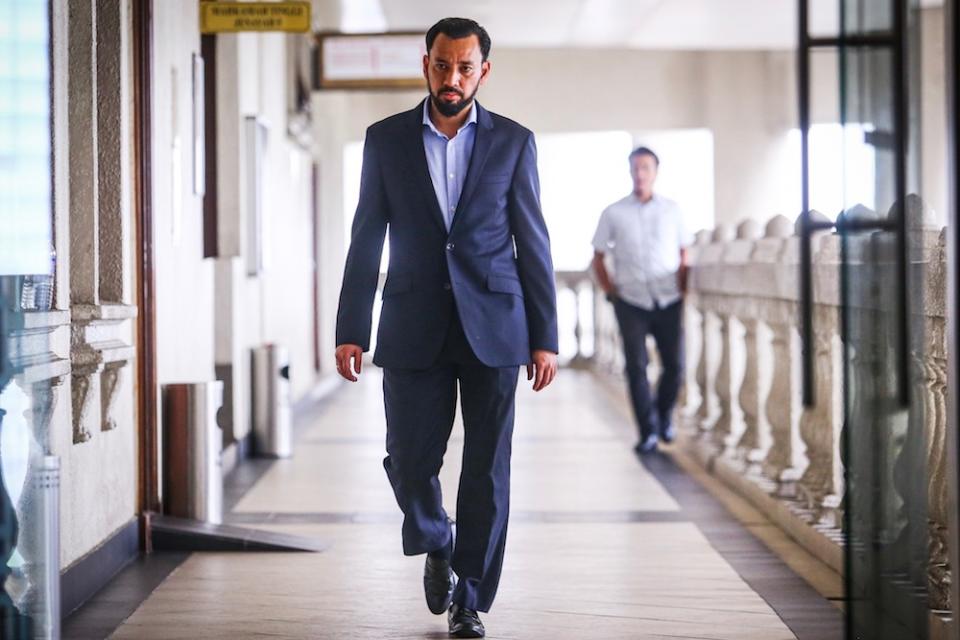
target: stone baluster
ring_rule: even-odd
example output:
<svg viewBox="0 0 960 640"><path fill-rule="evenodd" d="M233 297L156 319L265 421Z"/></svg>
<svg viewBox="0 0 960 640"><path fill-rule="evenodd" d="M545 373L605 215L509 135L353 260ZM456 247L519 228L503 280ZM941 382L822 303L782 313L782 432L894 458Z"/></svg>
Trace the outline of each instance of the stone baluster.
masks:
<svg viewBox="0 0 960 640"><path fill-rule="evenodd" d="M705 382L701 382L700 366L704 362L702 338L704 318L694 286L691 281L685 297L683 327L684 336L685 364L684 382L678 406L683 407L683 411L686 416L695 420L702 402ZM699 260L701 248L710 242L711 231L701 230L697 232L694 244L687 249L687 260L690 270L694 269Z"/></svg>
<svg viewBox="0 0 960 640"><path fill-rule="evenodd" d="M701 394L701 401L696 411L695 418L701 436L704 440L709 440L711 430L719 413L719 404L716 392L716 376L720 363L719 321L716 315L710 312L705 301L701 300L700 312L701 346L701 355L698 363L697 374L697 381Z"/></svg>
<svg viewBox="0 0 960 640"><path fill-rule="evenodd" d="M696 299L701 318L701 353L697 377L702 399L696 413L702 444L711 450L713 443L712 430L720 414L720 399L718 393L718 379L723 363L723 337L725 333L722 319L717 313L715 293L718 289L718 267L727 243L733 239L732 229L728 225L720 224L711 232L709 243L705 243L705 234L698 237L698 261L691 273L690 284L696 292Z"/></svg>
<svg viewBox="0 0 960 640"><path fill-rule="evenodd" d="M947 400L947 355L945 314L946 310L946 228L939 233L939 252L929 275L931 300L925 307L930 317L926 339L926 356L924 364L924 388L927 455L927 504L929 528L928 586L930 608L938 610L949 610L952 575L949 556L949 499L947 457L948 423Z"/></svg>
<svg viewBox="0 0 960 640"><path fill-rule="evenodd" d="M819 522L837 527L841 524L842 469L840 459L840 441L843 410L843 379L842 348L839 337L839 286L841 239L839 235L820 233L813 237L814 319L814 338L815 406L803 410L800 420L800 435L805 446L808 464L798 483L798 495ZM828 220L815 210L811 216L818 221Z"/></svg>
<svg viewBox="0 0 960 640"><path fill-rule="evenodd" d="M721 357L716 379L716 390L719 408L719 415L713 427L713 443L727 457L735 455L737 443L743 432L743 418L738 399L740 385L742 381L743 359L744 355L742 347L744 333L742 325L733 314L724 310L717 313L720 320Z"/></svg>
<svg viewBox="0 0 960 640"><path fill-rule="evenodd" d="M745 451L751 473L761 472L775 483L777 496L793 498L804 464L799 429L799 419L801 409L799 339L796 327L795 284L797 239L793 238L794 224L786 217L779 215L772 218L765 227L763 238L758 239L751 258L753 274L748 283L757 305L755 346L747 345L756 351L757 390L756 403L742 401L746 415L756 413L758 442L754 448ZM755 356L749 355L748 362Z"/></svg>
<svg viewBox="0 0 960 640"><path fill-rule="evenodd" d="M603 291L597 286L594 291L593 311L594 315L594 362L597 369L605 374L621 376L623 368L623 355L620 346L619 330L611 304L606 300Z"/></svg>
<svg viewBox="0 0 960 640"><path fill-rule="evenodd" d="M703 359L703 346L702 341L704 316L695 288L690 277L684 303L684 323L683 327L686 364L683 394L678 404L691 423L698 421L698 413L703 400L705 382L701 381L702 376L700 370ZM697 231L695 243L687 250L688 268L693 271L699 261L700 248L709 243L710 232L705 230Z"/></svg>
<svg viewBox="0 0 960 640"><path fill-rule="evenodd" d="M765 350L765 336L762 323L755 318L745 318L741 321L744 328L745 358L745 366L743 380L738 398L743 416L744 430L737 444L739 455L747 464L746 472L759 475L767 444L768 432L763 407L765 394L769 386L761 372L764 366L761 362L761 355Z"/></svg>
<svg viewBox="0 0 960 640"><path fill-rule="evenodd" d="M789 498L796 497L797 485L805 465L800 429L801 404L800 339L795 325L786 319L770 323L772 335L771 345L777 373L772 376L770 389L764 409L770 428L771 444L763 463L763 473L777 484L777 493L780 497Z"/></svg>
<svg viewBox="0 0 960 640"><path fill-rule="evenodd" d="M716 380L716 387L719 404L719 415L713 429L713 441L724 456L732 457L736 456L738 444L746 428L740 401L740 393L744 379L745 368L749 365L745 351L745 327L737 311L742 311L744 270L749 263L755 241L760 235L759 225L755 221L747 220L738 225L735 239L727 242L721 258L716 289L719 293L717 311L720 321L721 345L721 361Z"/></svg>
<svg viewBox="0 0 960 640"><path fill-rule="evenodd" d="M948 490L947 447L946 357L927 357L924 366L923 384L925 388L924 398L928 472L927 497L929 536L928 586L930 607L937 610L950 610L951 569L949 559L949 510Z"/></svg>
<svg viewBox="0 0 960 640"><path fill-rule="evenodd" d="M917 594L923 594L934 608L949 601L948 571L949 563L938 547L939 524L946 524L945 513L941 514L936 496L941 458L945 449L945 433L939 429L939 372L945 370L946 349L944 342L945 286L945 278L946 270L940 230L935 215L917 195L909 195L907 199L908 242L907 307L910 313L907 326L909 346L909 406L890 411L890 441L893 490L890 495L892 520L899 528L895 556L903 560L899 570ZM889 364L888 393L895 398L900 381L899 346L891 340L887 351ZM883 238L880 265L888 274L897 268L897 244L892 234L876 234ZM896 335L898 303L896 288L883 288L887 298L882 306L888 319L889 335ZM895 280L892 276L883 278L883 282Z"/></svg>
<svg viewBox="0 0 960 640"><path fill-rule="evenodd" d="M737 227L737 238L728 248L725 257L727 277L723 285L729 301L735 302L738 310L738 321L743 333L743 339L735 341L731 346L739 356L743 374L738 376L741 381L736 399L740 418L739 435L732 431L730 452L747 464L747 472L757 473L762 459L766 427L761 408L767 384L761 378L761 354L765 352L761 341L765 338L764 328L758 318L762 303L761 290L755 289L756 279L760 274L756 269L754 254L761 235L761 226L756 221L746 220Z"/></svg>

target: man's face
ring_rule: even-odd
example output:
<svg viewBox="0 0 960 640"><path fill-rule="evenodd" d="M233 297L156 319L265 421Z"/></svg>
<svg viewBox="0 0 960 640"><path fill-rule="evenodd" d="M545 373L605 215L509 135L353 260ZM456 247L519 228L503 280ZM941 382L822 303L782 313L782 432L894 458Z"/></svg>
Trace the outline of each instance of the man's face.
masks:
<svg viewBox="0 0 960 640"><path fill-rule="evenodd" d="M633 181L634 191L638 193L647 193L651 191L657 176L658 169L657 164L654 158L647 154L642 154L631 158L631 174Z"/></svg>
<svg viewBox="0 0 960 640"><path fill-rule="evenodd" d="M436 37L430 50L423 60L423 67L432 102L440 113L448 117L455 116L470 105L480 86L485 83L490 70L490 63L483 61L478 37L474 35L465 38L453 39L441 33Z"/></svg>

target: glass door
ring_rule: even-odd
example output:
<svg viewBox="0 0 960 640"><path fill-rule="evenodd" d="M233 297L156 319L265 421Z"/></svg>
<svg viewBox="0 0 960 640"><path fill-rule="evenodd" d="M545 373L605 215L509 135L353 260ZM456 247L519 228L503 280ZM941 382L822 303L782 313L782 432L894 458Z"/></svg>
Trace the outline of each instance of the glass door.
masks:
<svg viewBox="0 0 960 640"><path fill-rule="evenodd" d="M870 164L844 149L845 195L860 191L868 181L873 203L846 200L839 226L843 250L841 286L845 376L843 445L847 477L846 548L848 638L927 638L930 611L928 501L930 465L923 393L926 370L925 274L931 265L922 236L924 205L919 196L918 160L914 151L919 132L912 101L918 49L912 35L916 27L910 0L844 0L841 7L840 104L843 124L862 130L863 140L874 149Z"/></svg>
<svg viewBox="0 0 960 640"><path fill-rule="evenodd" d="M811 62L824 50L835 53L840 125L844 132L843 168L844 200L835 222L814 222L809 214L809 167L818 160L804 151L804 193L802 235L802 297L805 404L815 405L813 290L810 274L810 238L815 232L829 230L841 235L842 264L838 278L844 366L844 421L841 444L846 490L844 504L847 638L869 640L903 640L927 638L931 611L949 599L949 573L944 549L942 565L936 564L938 536L946 533L933 525L947 520L943 471L945 421L937 413L942 405L946 349L941 347L943 312L937 308L936 279L930 275L943 268L943 252L936 217L920 194L920 123L915 102L919 72L918 8L916 0L836 0L832 34L815 33L808 0L800 0L800 117L804 135L811 125Z"/></svg>

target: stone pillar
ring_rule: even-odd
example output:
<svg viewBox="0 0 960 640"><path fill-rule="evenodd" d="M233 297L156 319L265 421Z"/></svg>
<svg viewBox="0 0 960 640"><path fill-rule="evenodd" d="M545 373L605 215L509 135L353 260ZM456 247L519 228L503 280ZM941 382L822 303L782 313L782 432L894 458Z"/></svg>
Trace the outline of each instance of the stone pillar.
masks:
<svg viewBox="0 0 960 640"><path fill-rule="evenodd" d="M125 305L132 271L129 258L130 230L130 107L128 97L129 53L128 4L119 0L69 0L69 189L70 279L73 443L78 444L89 441L97 431L112 431L117 424L113 412L117 395L123 384L125 365L134 358L129 320L136 316L136 307Z"/></svg>
<svg viewBox="0 0 960 640"><path fill-rule="evenodd" d="M71 239L70 264L71 304L94 305L99 303L98 285L99 281L99 194L98 177L97 58L97 19L94 0L69 0L69 79L68 83L69 115L70 227Z"/></svg>
<svg viewBox="0 0 960 640"><path fill-rule="evenodd" d="M128 273L124 266L126 255L127 217L124 212L129 206L128 182L130 159L130 135L122 123L127 122L126 113L129 108L128 81L129 68L124 43L127 26L124 20L127 16L121 0L96 0L96 126L94 130L96 137L97 229L97 279L99 299L105 303L120 304L124 301L125 277Z"/></svg>

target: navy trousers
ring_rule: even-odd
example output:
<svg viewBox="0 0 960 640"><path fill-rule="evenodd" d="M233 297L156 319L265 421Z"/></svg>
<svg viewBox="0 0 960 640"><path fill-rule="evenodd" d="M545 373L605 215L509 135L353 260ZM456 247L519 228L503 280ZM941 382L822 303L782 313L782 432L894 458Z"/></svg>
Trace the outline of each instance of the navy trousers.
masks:
<svg viewBox="0 0 960 640"><path fill-rule="evenodd" d="M684 360L682 319L683 303L679 301L666 307L649 310L631 305L618 298L613 303L622 338L630 396L641 442L666 427L676 402L683 376L683 364ZM649 334L653 334L663 368L659 381L655 400L652 396L647 377L648 354L645 340Z"/></svg>
<svg viewBox="0 0 960 640"><path fill-rule="evenodd" d="M495 596L501 572L508 522L511 445L518 367L492 368L483 365L472 352L455 312L444 347L435 365L423 370L384 369L384 392L387 427L385 469L404 517L402 532L404 554L419 555L449 546L452 531L442 503L439 473L455 417L459 382L465 437L456 511L456 534L451 565L459 579L452 601L466 608L488 612Z"/></svg>

